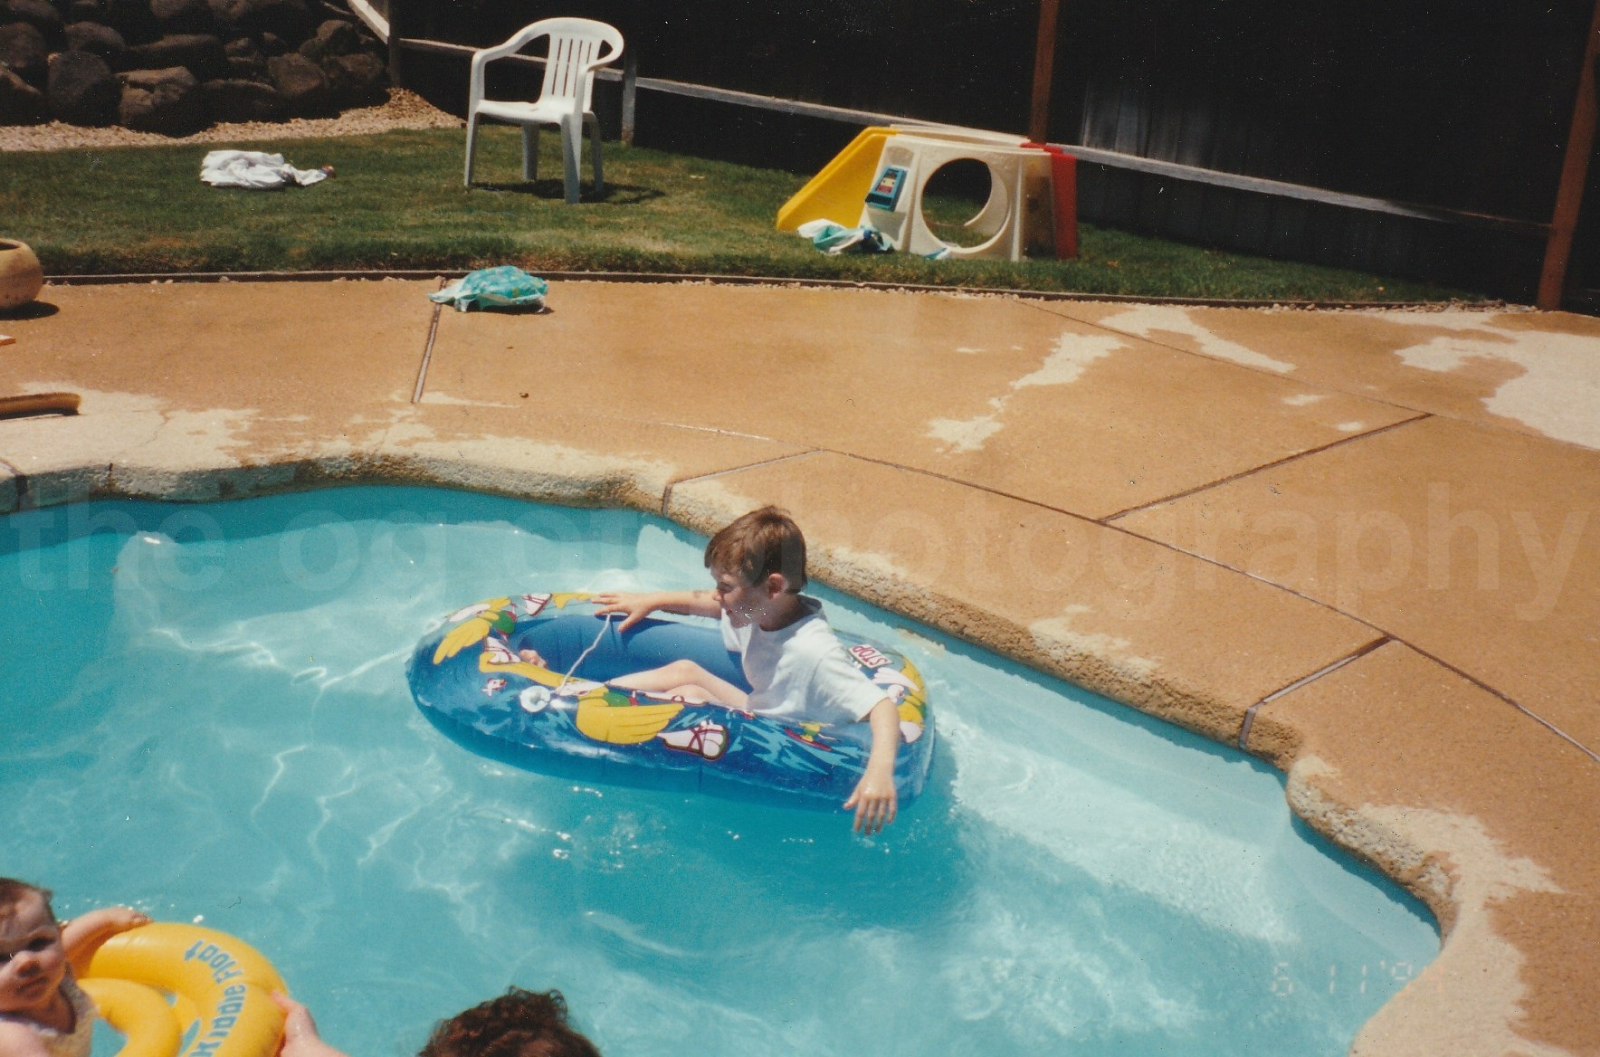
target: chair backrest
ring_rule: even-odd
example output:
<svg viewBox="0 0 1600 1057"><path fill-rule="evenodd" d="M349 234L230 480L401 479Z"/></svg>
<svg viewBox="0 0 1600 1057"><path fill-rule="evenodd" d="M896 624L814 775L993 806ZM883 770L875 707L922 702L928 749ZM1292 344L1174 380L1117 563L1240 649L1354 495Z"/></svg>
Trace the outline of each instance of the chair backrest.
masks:
<svg viewBox="0 0 1600 1057"><path fill-rule="evenodd" d="M548 51L541 91L541 100L571 99L582 112L590 108L595 71L613 62L623 52L624 42L619 30L603 22L575 17L558 17L541 20L525 27L503 44L477 52L472 60L471 105L475 106L483 97L484 66L490 61L518 52L530 42L548 36Z"/></svg>

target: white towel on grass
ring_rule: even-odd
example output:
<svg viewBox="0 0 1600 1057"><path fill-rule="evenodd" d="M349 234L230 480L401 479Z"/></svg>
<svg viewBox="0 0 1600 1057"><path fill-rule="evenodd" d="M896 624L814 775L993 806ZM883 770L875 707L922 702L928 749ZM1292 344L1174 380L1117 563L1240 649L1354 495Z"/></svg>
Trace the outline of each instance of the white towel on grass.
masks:
<svg viewBox="0 0 1600 1057"><path fill-rule="evenodd" d="M308 186L329 178L329 173L322 169L300 170L286 163L283 155L251 151L229 150L215 150L206 154L201 165L200 180L213 186L253 189L279 189L291 183L301 186Z"/></svg>

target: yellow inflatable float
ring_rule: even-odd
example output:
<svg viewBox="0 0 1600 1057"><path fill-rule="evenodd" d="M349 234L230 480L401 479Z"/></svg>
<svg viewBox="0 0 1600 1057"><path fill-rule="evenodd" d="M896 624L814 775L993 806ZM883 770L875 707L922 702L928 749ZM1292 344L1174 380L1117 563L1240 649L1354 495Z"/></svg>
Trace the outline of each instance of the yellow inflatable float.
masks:
<svg viewBox="0 0 1600 1057"><path fill-rule="evenodd" d="M80 985L93 999L102 1017L126 1037L118 1057L180 1057L233 1057L274 1057L282 1037L283 1014L270 997L272 991L288 992L280 976L263 955L240 940L211 928L175 923L151 923L114 936L97 950Z"/></svg>

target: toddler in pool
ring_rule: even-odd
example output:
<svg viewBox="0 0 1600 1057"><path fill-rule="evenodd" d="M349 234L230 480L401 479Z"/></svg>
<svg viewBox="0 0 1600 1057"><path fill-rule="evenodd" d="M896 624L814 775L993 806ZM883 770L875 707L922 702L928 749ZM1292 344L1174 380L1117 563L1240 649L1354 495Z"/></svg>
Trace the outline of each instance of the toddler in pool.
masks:
<svg viewBox="0 0 1600 1057"><path fill-rule="evenodd" d="M125 906L94 910L64 924L57 922L50 904L51 892L17 880L0 877L0 1057L89 1057L95 1006L75 982L74 970L82 971L99 945L116 934L149 922L146 916Z"/></svg>

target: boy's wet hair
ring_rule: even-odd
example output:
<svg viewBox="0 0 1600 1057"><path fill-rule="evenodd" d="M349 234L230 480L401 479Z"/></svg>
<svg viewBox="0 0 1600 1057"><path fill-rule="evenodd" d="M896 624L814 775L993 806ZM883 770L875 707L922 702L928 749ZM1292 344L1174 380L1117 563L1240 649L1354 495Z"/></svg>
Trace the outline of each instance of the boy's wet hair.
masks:
<svg viewBox="0 0 1600 1057"><path fill-rule="evenodd" d="M51 903L53 893L47 889L11 878L0 877L0 921L4 921L16 913L17 909L27 896L37 896L42 899L46 907L52 914Z"/></svg>
<svg viewBox="0 0 1600 1057"><path fill-rule="evenodd" d="M602 1057L591 1041L568 1025L566 1002L558 989L536 994L513 986L502 996L492 999L438 1023L418 1057Z"/></svg>
<svg viewBox="0 0 1600 1057"><path fill-rule="evenodd" d="M771 505L743 514L713 536L706 547L704 559L707 569L736 573L745 584L754 585L776 572L784 576L789 592L798 592L806 586L806 544L800 529L787 512Z"/></svg>

